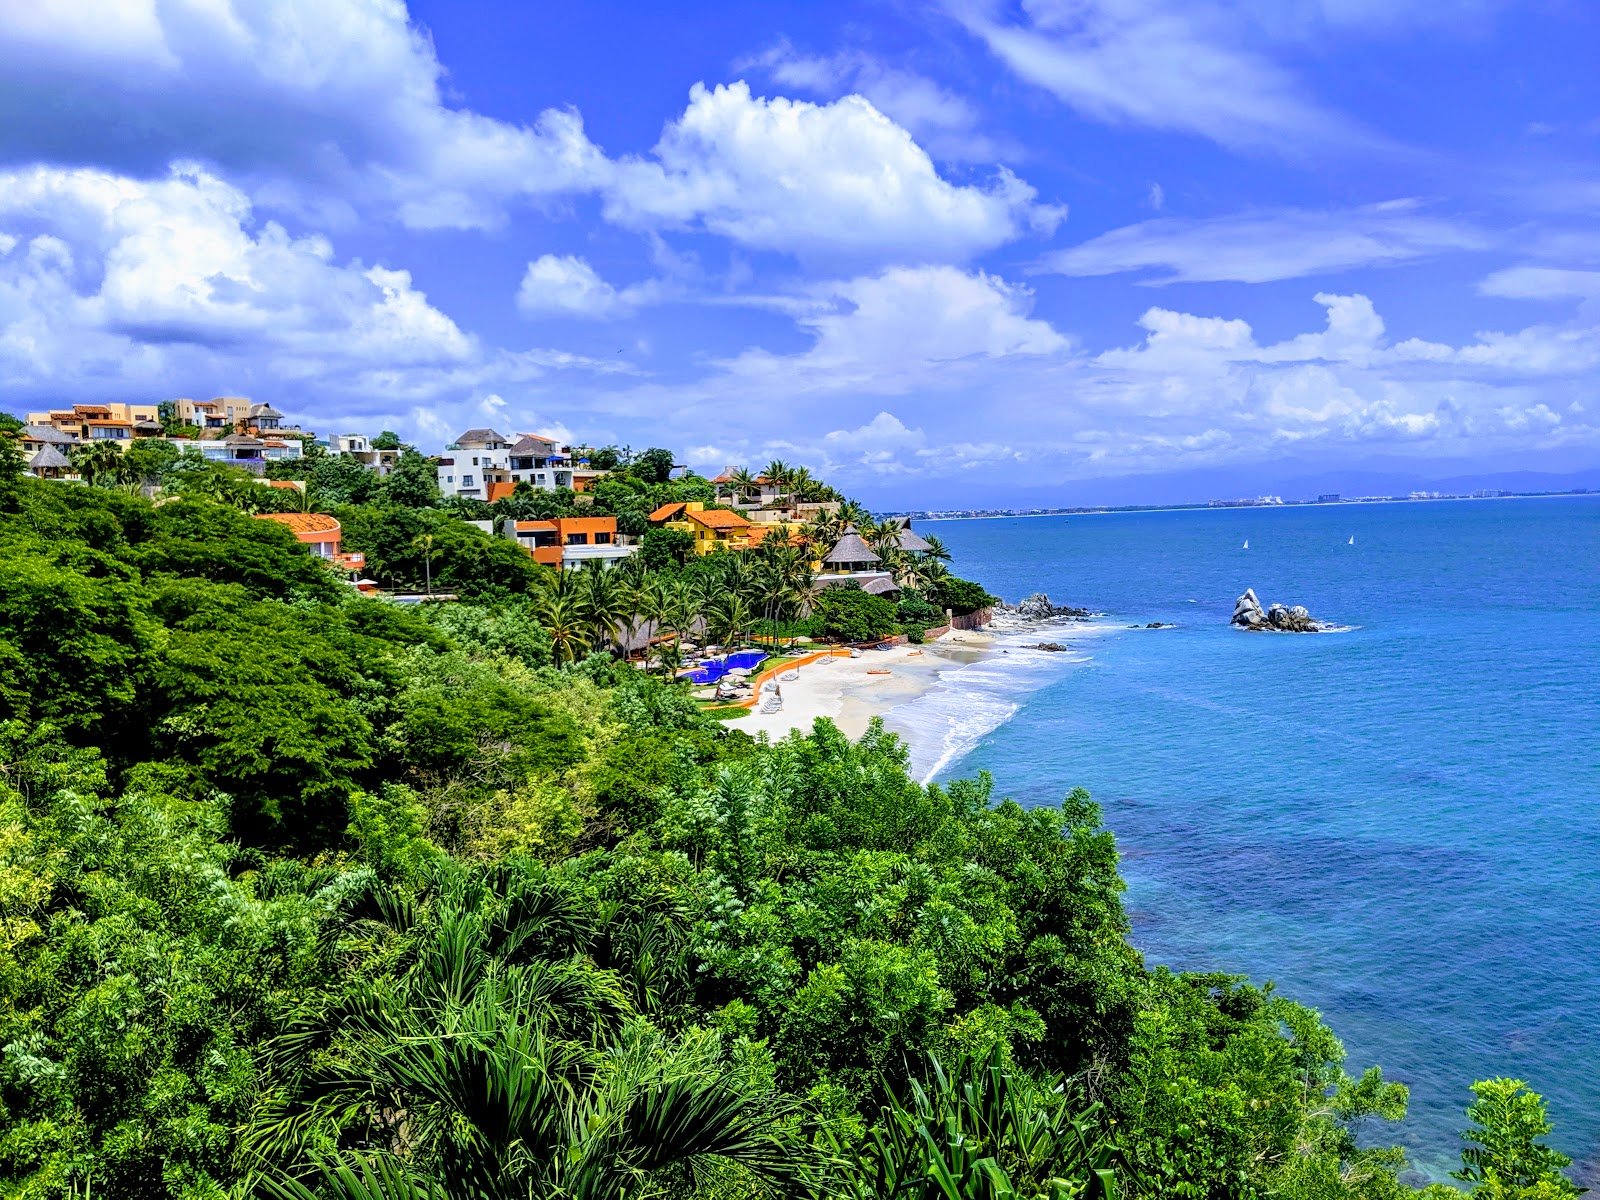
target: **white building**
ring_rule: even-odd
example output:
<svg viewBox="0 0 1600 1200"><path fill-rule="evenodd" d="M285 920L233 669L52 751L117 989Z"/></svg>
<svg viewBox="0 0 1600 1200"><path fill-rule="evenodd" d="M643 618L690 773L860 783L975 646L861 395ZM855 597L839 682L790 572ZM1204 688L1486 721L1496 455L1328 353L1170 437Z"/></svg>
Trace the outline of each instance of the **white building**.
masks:
<svg viewBox="0 0 1600 1200"><path fill-rule="evenodd" d="M300 440L290 438L258 437L248 434L235 433L215 440L189 441L170 439L181 448L195 448L207 460L258 472L263 471L267 462L298 459L304 456Z"/></svg>
<svg viewBox="0 0 1600 1200"><path fill-rule="evenodd" d="M563 488L581 490L600 473L587 469L587 462L575 462L570 447L563 447L551 438L521 433L512 440L492 429L480 428L467 430L450 444L437 462L438 483L442 496L463 496L490 502L509 494L520 483L542 491Z"/></svg>
<svg viewBox="0 0 1600 1200"><path fill-rule="evenodd" d="M391 472L401 453L398 449L375 449L370 437L358 434L330 435L328 442L329 453L350 457L382 478Z"/></svg>

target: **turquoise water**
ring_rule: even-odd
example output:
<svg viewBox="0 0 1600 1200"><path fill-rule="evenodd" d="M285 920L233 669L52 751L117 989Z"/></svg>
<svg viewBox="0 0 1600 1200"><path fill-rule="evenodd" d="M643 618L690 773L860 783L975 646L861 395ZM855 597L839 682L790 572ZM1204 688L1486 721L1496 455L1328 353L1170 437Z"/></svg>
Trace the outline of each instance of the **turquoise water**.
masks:
<svg viewBox="0 0 1600 1200"><path fill-rule="evenodd" d="M1525 1078L1549 1099L1560 1145L1591 1180L1600 1165L1600 617L1600 497L918 522L952 548L957 570L1013 601L1034 589L1109 615L1066 632L1072 655L1043 655L1007 638L1008 654L945 675L943 688L891 714L890 726L912 734L923 773L994 772L998 791L1023 803L1054 803L1075 784L1092 790L1121 846L1135 941L1151 962L1245 973L1321 1010L1347 1044L1353 1070L1375 1061L1412 1088L1411 1115L1400 1132L1418 1168L1437 1178L1456 1165L1469 1081L1501 1073ZM1245 587L1351 628L1322 635L1248 634L1227 626L1234 599ZM1151 621L1176 622L1173 629L1127 629Z"/></svg>

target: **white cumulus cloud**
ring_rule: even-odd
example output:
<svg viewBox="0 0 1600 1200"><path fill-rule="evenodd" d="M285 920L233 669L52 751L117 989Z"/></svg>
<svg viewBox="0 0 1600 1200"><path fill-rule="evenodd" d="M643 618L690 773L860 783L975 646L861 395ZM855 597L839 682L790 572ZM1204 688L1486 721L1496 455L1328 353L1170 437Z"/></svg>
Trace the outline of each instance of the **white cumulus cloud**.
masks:
<svg viewBox="0 0 1600 1200"><path fill-rule="evenodd" d="M571 316L603 319L627 315L642 305L659 301L670 293L666 284L653 280L619 289L608 282L582 257L546 254L529 263L517 295L517 307L526 316Z"/></svg>
<svg viewBox="0 0 1600 1200"><path fill-rule="evenodd" d="M823 260L869 259L915 263L964 260L1012 240L1030 230L1051 231L1062 215L1060 210L1037 204L1034 189L1002 168L987 188L948 183L910 134L858 95L826 104L756 96L741 82L709 89L696 84L684 115L668 125L651 158L624 159L606 196L605 213L611 220L637 228L701 228L749 247Z"/></svg>
<svg viewBox="0 0 1600 1200"><path fill-rule="evenodd" d="M3 153L13 162L55 159L98 163L135 174L152 174L177 157L203 158L281 202L331 214L377 203L419 228L491 226L504 219L506 205L596 187L605 177L605 157L589 142L575 113L552 108L525 124L498 121L447 103L441 88L442 69L429 39L412 25L400 0L93 0L54 4L0 4L0 72L7 78L7 107L29 119L7 121Z"/></svg>

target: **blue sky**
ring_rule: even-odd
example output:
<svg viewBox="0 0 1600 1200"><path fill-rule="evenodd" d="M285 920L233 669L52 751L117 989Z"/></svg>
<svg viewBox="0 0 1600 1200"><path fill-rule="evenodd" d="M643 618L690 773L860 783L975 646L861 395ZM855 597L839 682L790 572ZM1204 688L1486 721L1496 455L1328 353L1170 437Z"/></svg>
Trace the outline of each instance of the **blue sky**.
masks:
<svg viewBox="0 0 1600 1200"><path fill-rule="evenodd" d="M1114 492L1246 491L1277 478L1392 468L1422 479L1499 469L1568 472L1600 466L1600 8L1577 0L948 0L943 4L548 5L336 0L69 0L0 8L0 375L6 404L242 393L271 401L324 433L395 428L428 450L472 424L672 448L698 467L795 459L875 503L1037 503Z"/></svg>

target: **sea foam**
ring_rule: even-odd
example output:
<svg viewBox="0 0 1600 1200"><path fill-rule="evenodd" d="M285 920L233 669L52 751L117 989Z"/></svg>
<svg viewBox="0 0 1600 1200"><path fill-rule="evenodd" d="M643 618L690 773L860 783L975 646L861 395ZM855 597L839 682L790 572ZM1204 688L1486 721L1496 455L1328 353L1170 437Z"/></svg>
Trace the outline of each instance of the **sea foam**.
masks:
<svg viewBox="0 0 1600 1200"><path fill-rule="evenodd" d="M1016 714L1025 698L1056 681L1075 666L1090 659L1077 645L1065 652L1041 651L1033 647L1041 640L1070 633L1074 642L1085 635L1106 632L1103 627L1075 624L1067 628L1056 626L1007 633L996 638L984 660L940 672L936 687L915 700L887 712L884 725L905 739L910 750L910 770L924 784L971 753L986 737Z"/></svg>

